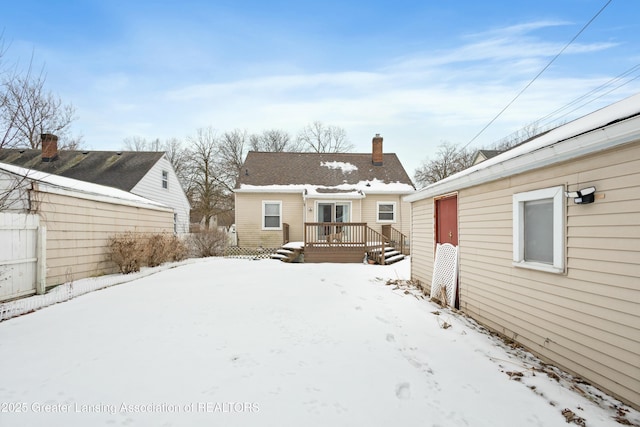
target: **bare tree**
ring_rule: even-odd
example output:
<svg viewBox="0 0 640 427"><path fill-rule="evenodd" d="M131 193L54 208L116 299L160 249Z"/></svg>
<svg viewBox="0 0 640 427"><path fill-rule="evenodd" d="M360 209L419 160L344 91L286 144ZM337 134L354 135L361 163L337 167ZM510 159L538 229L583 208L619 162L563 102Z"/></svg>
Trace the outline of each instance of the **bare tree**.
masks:
<svg viewBox="0 0 640 427"><path fill-rule="evenodd" d="M189 184L189 178L188 165L189 153L180 140L176 138L169 138L163 141L158 138L151 140L138 136L128 137L123 140L124 149L130 151L141 151L164 152L171 163L175 172L183 187L187 188Z"/></svg>
<svg viewBox="0 0 640 427"><path fill-rule="evenodd" d="M264 130L261 134L250 135L250 146L252 151L273 152L284 152L286 151L291 152L302 151L302 145L296 140L292 140L291 136L287 131L276 129Z"/></svg>
<svg viewBox="0 0 640 427"><path fill-rule="evenodd" d="M145 138L137 136L128 137L123 140L124 148L128 151L150 151L148 147L150 146L149 142Z"/></svg>
<svg viewBox="0 0 640 427"><path fill-rule="evenodd" d="M210 225L212 218L221 213L233 209L233 197L228 185L217 169L221 163L216 158L218 153L219 143L216 133L212 127L198 129L195 136L187 138L190 148L190 165L189 170L191 178L191 186L186 190L192 204L192 211L204 219L207 229Z"/></svg>
<svg viewBox="0 0 640 427"><path fill-rule="evenodd" d="M42 133L51 133L58 136L62 148L66 147L67 141L71 140L70 127L75 118L75 108L70 104L63 104L60 98L45 89L45 79L43 75L33 76L30 72L23 76L11 75L8 80L3 81L2 108L0 112L0 117L5 133L11 135L11 146L22 145L35 149L40 148Z"/></svg>
<svg viewBox="0 0 640 427"><path fill-rule="evenodd" d="M246 154L246 148L248 144L248 138L246 130L236 129L230 132L225 132L219 140L217 146L216 168L220 182L225 187L227 191L231 192L235 188L236 182L241 170Z"/></svg>
<svg viewBox="0 0 640 427"><path fill-rule="evenodd" d="M8 83L15 81L17 74L14 69L7 68L3 60L7 50L1 33L0 35L0 148L14 146L18 137L16 122L17 122L17 111L9 111L8 106L10 103L9 91L7 87ZM17 91L16 95L20 101L25 97L26 89L22 87L22 90ZM30 66L27 72L27 76L30 75L31 69Z"/></svg>
<svg viewBox="0 0 640 427"><path fill-rule="evenodd" d="M327 125L319 121L316 121L304 127L299 133L297 137L297 142L303 147L305 151L309 151L319 153L333 153L348 152L352 150L354 146L348 140L345 129L337 126Z"/></svg>
<svg viewBox="0 0 640 427"><path fill-rule="evenodd" d="M165 140L161 147L161 151L165 152L169 161L170 161L183 188L186 188L189 181L188 165L189 159L189 151L183 146L182 141L176 138L170 138Z"/></svg>
<svg viewBox="0 0 640 427"><path fill-rule="evenodd" d="M434 183L465 169L472 165L474 154L473 152L465 149L461 149L456 145L449 142L442 142L439 146L438 151L435 158L424 160L419 168L415 171L414 178L418 187L423 187L429 184Z"/></svg>

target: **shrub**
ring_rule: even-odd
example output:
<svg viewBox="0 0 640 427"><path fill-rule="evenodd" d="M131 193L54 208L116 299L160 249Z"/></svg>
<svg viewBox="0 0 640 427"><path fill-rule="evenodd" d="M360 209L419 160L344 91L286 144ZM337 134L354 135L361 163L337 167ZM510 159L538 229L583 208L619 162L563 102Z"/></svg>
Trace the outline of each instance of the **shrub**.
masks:
<svg viewBox="0 0 640 427"><path fill-rule="evenodd" d="M192 254L197 257L207 257L223 255L228 240L228 236L225 232L217 230L209 230L194 233L189 236L189 244Z"/></svg>
<svg viewBox="0 0 640 427"><path fill-rule="evenodd" d="M146 262L148 266L153 267L157 266L169 260L171 248L169 236L162 234L153 234L147 236L146 241L145 248Z"/></svg>
<svg viewBox="0 0 640 427"><path fill-rule="evenodd" d="M189 254L189 249L187 245L183 239L179 237L174 235L167 236L167 243L169 247L168 253L168 257L167 261L179 261L183 260L187 258Z"/></svg>
<svg viewBox="0 0 640 427"><path fill-rule="evenodd" d="M145 247L144 240L137 235L131 232L128 232L116 235L109 238L108 244L110 259L118 266L120 273L127 274L139 271L142 263L145 258Z"/></svg>
<svg viewBox="0 0 640 427"><path fill-rule="evenodd" d="M108 244L110 258L118 267L121 273L126 274L139 271L142 266L147 266L154 267L170 261L179 261L185 259L189 254L189 249L182 239L174 235L166 233L150 234L138 234L131 232L127 232L110 237Z"/></svg>

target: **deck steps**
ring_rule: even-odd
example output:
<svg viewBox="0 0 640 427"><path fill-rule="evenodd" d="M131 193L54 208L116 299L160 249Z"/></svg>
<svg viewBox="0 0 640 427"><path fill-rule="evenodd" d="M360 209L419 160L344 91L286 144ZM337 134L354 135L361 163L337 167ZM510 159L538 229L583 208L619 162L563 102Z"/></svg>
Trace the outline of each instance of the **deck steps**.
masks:
<svg viewBox="0 0 640 427"><path fill-rule="evenodd" d="M271 254L270 258L279 260L285 262L299 262L300 259L303 252L304 245L299 242L291 242L284 245L275 252L276 253Z"/></svg>
<svg viewBox="0 0 640 427"><path fill-rule="evenodd" d="M383 259L384 257L384 264L387 265L403 260L406 256L392 246L386 246L384 252ZM381 251L381 247L370 251L371 253L375 253L377 257Z"/></svg>

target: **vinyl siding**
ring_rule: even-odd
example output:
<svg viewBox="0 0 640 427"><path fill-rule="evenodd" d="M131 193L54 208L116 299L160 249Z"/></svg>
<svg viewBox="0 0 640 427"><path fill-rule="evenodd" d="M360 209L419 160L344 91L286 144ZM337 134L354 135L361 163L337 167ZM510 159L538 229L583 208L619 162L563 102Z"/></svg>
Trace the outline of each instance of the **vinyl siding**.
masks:
<svg viewBox="0 0 640 427"><path fill-rule="evenodd" d="M362 222L366 222L368 226L380 233L383 225L390 225L409 237L410 225L410 213L411 207L410 203L401 201L405 195L394 195L372 194L368 194L366 198L362 200ZM396 219L394 223L378 222L377 217L377 202L396 202Z"/></svg>
<svg viewBox="0 0 640 427"><path fill-rule="evenodd" d="M287 223L290 227L289 233L290 241L303 241L303 201L301 193L256 193L252 194L242 193L235 193L236 227L239 247L258 247L273 248L281 246L283 242L283 230L262 230L262 201L282 201L282 223Z"/></svg>
<svg viewBox="0 0 640 427"><path fill-rule="evenodd" d="M312 196L306 199L305 220L307 222L318 222L317 203L350 203L351 208L350 217L350 222L362 222L362 213L363 199L346 200L342 199L337 200L319 199L314 199Z"/></svg>
<svg viewBox="0 0 640 427"><path fill-rule="evenodd" d="M167 210L149 209L138 207L121 205L50 193L40 193L37 211L41 218L41 223L47 227L47 278L46 282L48 286L88 277L117 272L117 268L108 258L106 245L110 236L127 231L144 233L173 232L173 213Z"/></svg>
<svg viewBox="0 0 640 427"><path fill-rule="evenodd" d="M163 204L172 208L177 215L177 233L182 234L189 232L190 214L190 205L172 166L169 160L164 155L145 175L131 191L131 193L138 195ZM162 188L162 171L168 171L168 188Z"/></svg>
<svg viewBox="0 0 640 427"><path fill-rule="evenodd" d="M433 270L434 254L434 243L433 239L434 231L434 222L433 199L425 199L412 204L411 213L411 275L412 279L418 281L424 286L430 288Z"/></svg>
<svg viewBox="0 0 640 427"><path fill-rule="evenodd" d="M640 403L640 260L640 143L636 142L616 149L459 191L460 297L461 309L482 323L522 344L542 357L584 378L630 403ZM565 184L571 191L595 185L599 198L592 204L576 206L570 198L566 203L566 274L557 274L512 267L512 194ZM433 253L426 248L433 243L433 230L422 226L432 215L433 198L413 203L414 217L414 244L420 243L420 254L414 246L413 260L433 259ZM424 278L425 272L412 265L412 276Z"/></svg>

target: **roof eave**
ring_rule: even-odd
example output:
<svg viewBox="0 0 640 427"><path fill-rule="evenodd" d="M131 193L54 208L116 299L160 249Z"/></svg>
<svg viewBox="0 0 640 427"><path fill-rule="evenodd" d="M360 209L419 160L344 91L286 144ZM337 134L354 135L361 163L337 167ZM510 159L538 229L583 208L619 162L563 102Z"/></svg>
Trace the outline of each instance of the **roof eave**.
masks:
<svg viewBox="0 0 640 427"><path fill-rule="evenodd" d="M583 156L627 144L640 139L640 116L635 116L629 119L600 127L585 133L552 143L516 157L506 159L481 169L471 168L453 176L449 179L445 179L432 184L403 199L409 203L471 187L537 169L546 167ZM498 160L500 156L493 158Z"/></svg>

